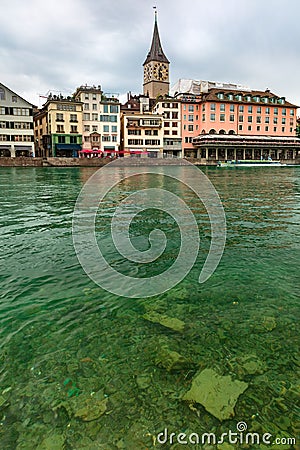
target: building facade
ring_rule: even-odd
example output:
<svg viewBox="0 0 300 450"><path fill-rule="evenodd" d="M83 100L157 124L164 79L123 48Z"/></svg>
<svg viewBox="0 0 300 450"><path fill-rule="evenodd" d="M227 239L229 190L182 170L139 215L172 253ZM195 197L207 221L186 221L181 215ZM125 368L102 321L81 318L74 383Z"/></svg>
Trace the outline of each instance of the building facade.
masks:
<svg viewBox="0 0 300 450"><path fill-rule="evenodd" d="M59 157L77 157L81 149L82 139L82 103L72 97L65 97L61 95L58 96L50 94L42 109L34 116L35 135L38 140L38 150L40 154L48 156Z"/></svg>
<svg viewBox="0 0 300 450"><path fill-rule="evenodd" d="M182 149L182 142L181 115L181 102L177 99L166 96L165 97L159 98L153 107L152 110L154 114L158 114L163 116L163 157L180 158L183 156Z"/></svg>
<svg viewBox="0 0 300 450"><path fill-rule="evenodd" d="M28 102L7 87L0 83L0 156L14 157L19 156L35 156L33 117L33 105Z"/></svg>
<svg viewBox="0 0 300 450"><path fill-rule="evenodd" d="M78 87L74 95L75 99L83 103L82 123L83 135L83 144L81 154L87 156L114 156L118 154L120 143L120 104L117 94L104 94L100 85L96 86L85 86Z"/></svg>
<svg viewBox="0 0 300 450"><path fill-rule="evenodd" d="M147 157L154 158L163 157L163 116L158 114L153 114L149 112L133 112L135 113L123 112L121 120L121 127L122 131L121 140L122 144L121 149L121 154L125 156Z"/></svg>

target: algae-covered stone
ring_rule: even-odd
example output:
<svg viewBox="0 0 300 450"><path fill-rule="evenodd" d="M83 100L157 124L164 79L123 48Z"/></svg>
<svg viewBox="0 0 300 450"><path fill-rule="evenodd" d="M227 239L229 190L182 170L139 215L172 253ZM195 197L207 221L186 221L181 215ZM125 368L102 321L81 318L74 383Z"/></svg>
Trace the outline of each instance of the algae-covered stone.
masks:
<svg viewBox="0 0 300 450"><path fill-rule="evenodd" d="M199 403L210 413L220 420L228 419L234 416L234 410L238 397L247 389L248 385L247 383L237 380L232 380L230 376L220 376L212 369L205 369L193 378L191 389L183 396L183 400L192 401Z"/></svg>
<svg viewBox="0 0 300 450"><path fill-rule="evenodd" d="M47 436L44 439L39 446L37 450L64 450L65 448L65 436L61 434L56 433L52 433Z"/></svg>
<svg viewBox="0 0 300 450"><path fill-rule="evenodd" d="M255 354L248 354L250 355L245 355L240 357L234 358L234 359L230 361L231 365L237 374L237 375L241 377L247 375L256 375L263 374L266 370L266 364L259 359Z"/></svg>
<svg viewBox="0 0 300 450"><path fill-rule="evenodd" d="M185 323L179 319L170 317L166 315L160 314L154 311L152 311L143 315L143 318L153 323L157 323L165 327L177 332L183 332L185 327Z"/></svg>
<svg viewBox="0 0 300 450"><path fill-rule="evenodd" d="M85 404L80 407L75 412L75 417L78 417L84 421L92 421L97 419L102 416L105 412L107 408L107 404L108 400L107 398L100 400L96 398L91 397L85 401Z"/></svg>
<svg viewBox="0 0 300 450"><path fill-rule="evenodd" d="M273 316L266 316L264 317L263 318L262 325L264 329L268 330L266 331L271 331L276 328L277 325L276 320Z"/></svg>
<svg viewBox="0 0 300 450"><path fill-rule="evenodd" d="M168 347L164 346L159 351L156 360L156 364L159 366L164 367L167 371L172 372L193 368L194 364L182 355L175 351L170 350Z"/></svg>
<svg viewBox="0 0 300 450"><path fill-rule="evenodd" d="M146 389L151 385L152 381L151 377L149 374L145 373L146 374L141 374L137 375L136 380L137 384L140 389Z"/></svg>

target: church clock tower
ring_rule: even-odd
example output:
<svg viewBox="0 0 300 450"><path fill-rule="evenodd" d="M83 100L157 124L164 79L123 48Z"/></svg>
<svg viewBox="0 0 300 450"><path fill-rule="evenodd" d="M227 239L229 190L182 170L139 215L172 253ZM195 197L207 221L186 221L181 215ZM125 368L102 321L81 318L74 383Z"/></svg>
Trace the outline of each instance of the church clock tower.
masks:
<svg viewBox="0 0 300 450"><path fill-rule="evenodd" d="M148 95L150 98L155 99L159 95L164 95L169 93L169 62L163 51L161 44L158 30L157 19L157 13L155 10L155 19L154 28L151 47L149 52L143 65L144 67L144 76L143 91L144 95Z"/></svg>

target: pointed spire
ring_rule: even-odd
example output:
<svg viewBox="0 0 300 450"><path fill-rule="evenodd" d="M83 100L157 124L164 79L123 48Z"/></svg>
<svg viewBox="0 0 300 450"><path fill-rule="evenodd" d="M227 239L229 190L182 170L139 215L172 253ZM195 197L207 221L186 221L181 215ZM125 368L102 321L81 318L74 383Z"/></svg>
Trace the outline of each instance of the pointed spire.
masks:
<svg viewBox="0 0 300 450"><path fill-rule="evenodd" d="M151 61L156 61L160 62L169 63L169 62L163 51L162 46L160 40L157 22L157 12L156 7L154 7L155 13L154 28L151 47L146 59L143 65L144 65Z"/></svg>

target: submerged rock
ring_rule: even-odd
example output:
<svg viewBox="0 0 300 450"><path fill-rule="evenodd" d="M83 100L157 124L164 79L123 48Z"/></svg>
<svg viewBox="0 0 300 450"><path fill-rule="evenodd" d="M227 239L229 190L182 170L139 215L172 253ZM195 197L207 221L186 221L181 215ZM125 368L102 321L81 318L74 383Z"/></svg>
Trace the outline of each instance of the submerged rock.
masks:
<svg viewBox="0 0 300 450"><path fill-rule="evenodd" d="M74 415L84 421L92 421L97 419L102 416L105 412L107 408L107 404L108 400L107 398L100 400L97 398L92 397L86 400L85 399L85 404L82 405L76 410Z"/></svg>
<svg viewBox="0 0 300 450"><path fill-rule="evenodd" d="M234 410L238 397L247 389L248 385L247 383L236 380L233 381L230 376L220 376L212 369L205 369L193 378L191 389L182 397L185 400L199 403L210 413L220 420L228 419L234 416Z"/></svg>
<svg viewBox="0 0 300 450"><path fill-rule="evenodd" d="M165 327L177 332L183 332L185 328L185 323L179 319L170 317L166 315L160 314L154 311L152 311L143 315L143 318L153 323L157 323Z"/></svg>
<svg viewBox="0 0 300 450"><path fill-rule="evenodd" d="M157 365L164 368L169 372L173 372L193 368L194 364L186 358L177 352L170 350L167 346L163 346L159 351L157 355L156 362Z"/></svg>
<svg viewBox="0 0 300 450"><path fill-rule="evenodd" d="M268 331L271 331L276 328L277 325L275 317L271 316L265 316L263 319L262 324L263 328Z"/></svg>
<svg viewBox="0 0 300 450"><path fill-rule="evenodd" d="M37 450L64 450L65 448L65 436L61 434L56 433L52 433L47 436L46 436L42 442L38 447Z"/></svg>
<svg viewBox="0 0 300 450"><path fill-rule="evenodd" d="M256 375L263 374L266 370L266 364L259 359L255 354L248 354L250 355L245 355L241 357L237 357L230 361L232 367L235 371L239 377L250 375Z"/></svg>

